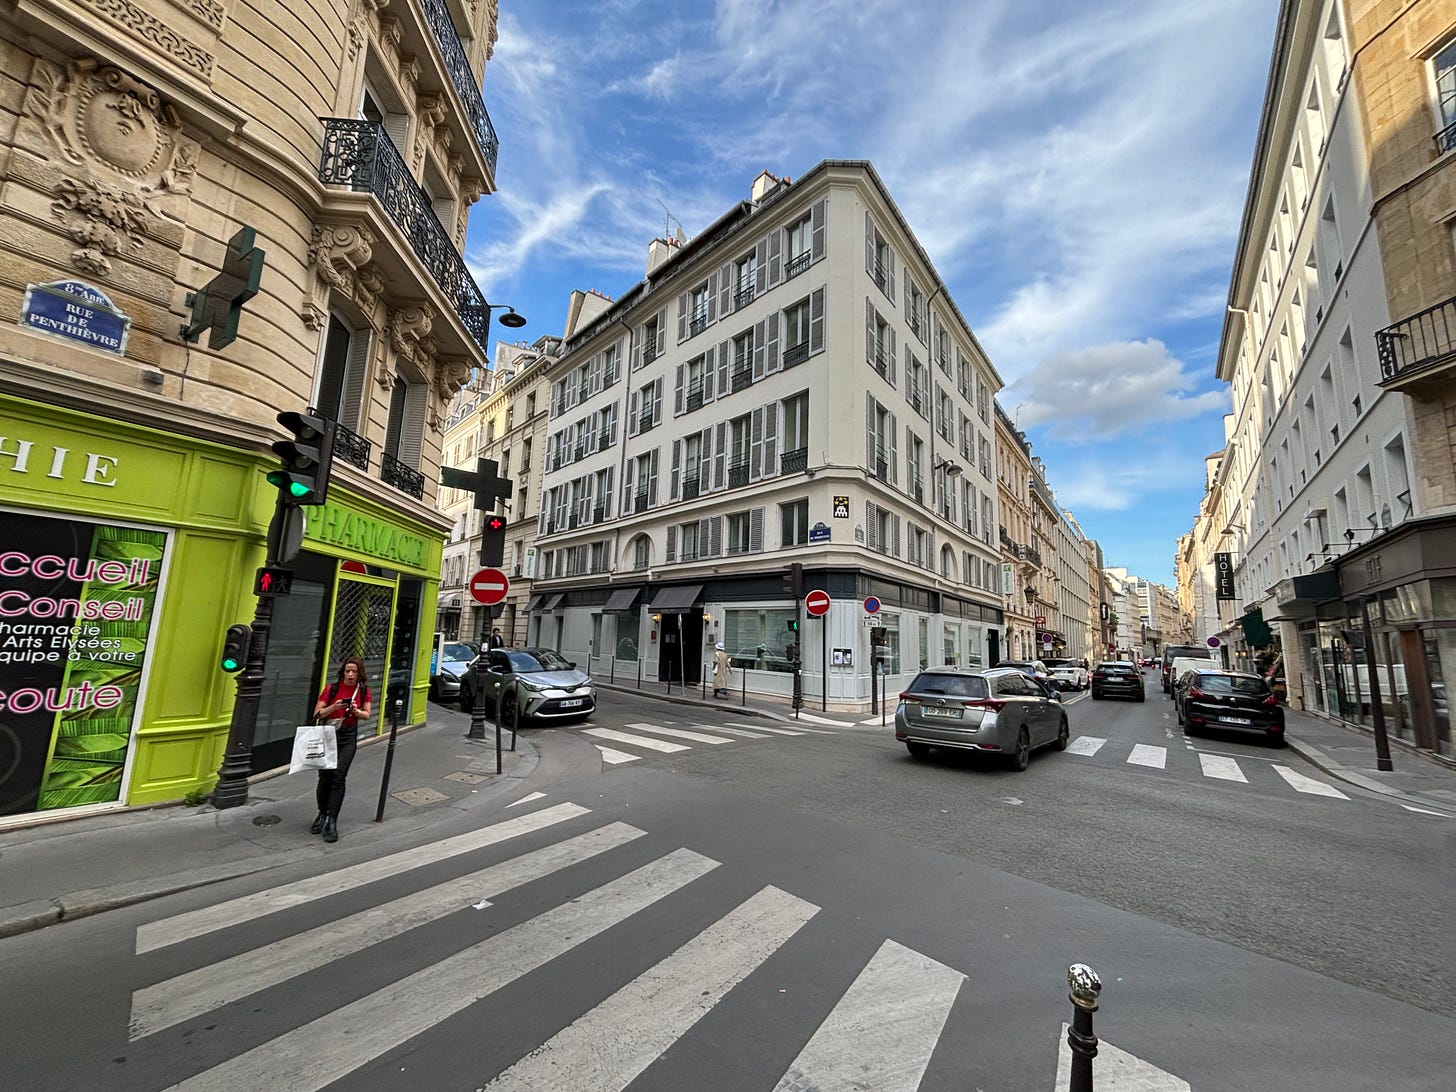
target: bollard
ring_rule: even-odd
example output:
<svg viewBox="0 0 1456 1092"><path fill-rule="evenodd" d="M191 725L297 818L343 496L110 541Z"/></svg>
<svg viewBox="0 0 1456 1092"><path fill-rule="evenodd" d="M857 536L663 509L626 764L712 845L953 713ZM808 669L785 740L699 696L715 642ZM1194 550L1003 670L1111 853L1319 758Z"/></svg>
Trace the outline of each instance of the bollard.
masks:
<svg viewBox="0 0 1456 1092"><path fill-rule="evenodd" d="M477 656L470 666L473 699L471 713L471 719L466 738L474 740L484 740L484 711L482 703L480 672L480 656Z"/></svg>
<svg viewBox="0 0 1456 1092"><path fill-rule="evenodd" d="M1097 1010L1101 984L1096 972L1087 965L1078 963L1070 966L1066 975L1070 989L1069 998L1074 1003L1074 1017L1068 1031L1068 1044L1072 1052L1069 1092L1093 1092L1093 1060L1098 1052L1098 1041L1093 1032L1093 1013Z"/></svg>
<svg viewBox="0 0 1456 1092"><path fill-rule="evenodd" d="M375 821L382 822L391 774L398 727L402 715L403 697L396 697L392 704L391 725Z"/></svg>
<svg viewBox="0 0 1456 1092"><path fill-rule="evenodd" d="M746 693L747 667L740 669L741 681L741 705L746 708Z"/></svg>

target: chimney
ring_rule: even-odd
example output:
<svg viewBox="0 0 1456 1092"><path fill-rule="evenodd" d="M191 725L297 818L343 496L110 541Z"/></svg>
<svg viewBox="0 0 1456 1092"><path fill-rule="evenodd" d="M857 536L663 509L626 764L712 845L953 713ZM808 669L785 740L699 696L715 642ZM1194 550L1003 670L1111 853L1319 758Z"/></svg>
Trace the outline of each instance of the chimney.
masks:
<svg viewBox="0 0 1456 1092"><path fill-rule="evenodd" d="M646 273L650 275L669 258L675 254L681 244L677 240L656 238L649 245Z"/></svg>
<svg viewBox="0 0 1456 1092"><path fill-rule="evenodd" d="M755 204L759 203L780 184L780 179L765 169L753 182L751 198Z"/></svg>

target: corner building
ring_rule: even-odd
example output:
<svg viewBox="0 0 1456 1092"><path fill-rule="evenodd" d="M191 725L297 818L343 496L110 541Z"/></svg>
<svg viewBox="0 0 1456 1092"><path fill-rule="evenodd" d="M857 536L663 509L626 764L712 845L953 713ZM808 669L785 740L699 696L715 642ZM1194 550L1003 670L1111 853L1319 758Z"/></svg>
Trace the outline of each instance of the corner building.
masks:
<svg viewBox="0 0 1456 1092"><path fill-rule="evenodd" d="M294 730L346 655L362 656L373 684L378 731L390 691L404 698L405 720L423 719L430 629L446 522L434 508L441 428L451 396L483 361L489 311L460 257L470 203L493 190L497 144L478 84L495 37L496 5L438 0L252 7L201 0L120 5L82 0L64 9L20 3L0 10L0 695L0 823L33 821L38 814L171 800L213 786L225 745L236 683L217 666L227 626L254 620L253 586L276 496L263 477L276 464L277 412L313 407L339 424L328 504L308 509L291 595L276 598L253 755L255 770L286 763ZM256 296L240 290L262 252Z"/></svg>
<svg viewBox="0 0 1456 1092"><path fill-rule="evenodd" d="M791 698L790 624L803 615L785 583L792 562L803 564L806 590L826 590L833 601L823 621L802 617L803 694L807 708L866 710L871 697L871 645L865 600L879 600L873 623L886 628L885 687L893 695L927 664L990 665L1002 629L991 409L1000 379L870 163L827 160L793 182L762 173L751 193L690 242L655 240L646 277L569 338L553 370L535 583L529 606L529 640L562 649L602 676L697 686L721 641L734 663L733 687L771 698Z"/></svg>

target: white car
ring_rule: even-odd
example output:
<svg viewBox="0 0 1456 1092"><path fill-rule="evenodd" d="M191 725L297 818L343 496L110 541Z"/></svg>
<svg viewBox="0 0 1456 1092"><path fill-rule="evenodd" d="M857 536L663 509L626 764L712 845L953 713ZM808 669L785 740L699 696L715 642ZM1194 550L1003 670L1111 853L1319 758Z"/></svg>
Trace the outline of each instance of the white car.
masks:
<svg viewBox="0 0 1456 1092"><path fill-rule="evenodd" d="M1064 690L1080 691L1088 689L1090 683L1090 676L1088 670L1081 661L1066 659L1045 660L1048 672L1055 684Z"/></svg>

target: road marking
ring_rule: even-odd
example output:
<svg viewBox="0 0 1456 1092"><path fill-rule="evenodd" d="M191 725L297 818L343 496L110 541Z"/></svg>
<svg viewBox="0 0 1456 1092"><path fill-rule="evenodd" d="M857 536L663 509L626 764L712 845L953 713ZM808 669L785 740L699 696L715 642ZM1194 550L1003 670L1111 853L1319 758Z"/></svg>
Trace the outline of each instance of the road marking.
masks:
<svg viewBox="0 0 1456 1092"><path fill-rule="evenodd" d="M360 912L133 992L129 1038L136 1040L298 976L466 907L485 908L493 897L642 837L645 832L622 823L612 824Z"/></svg>
<svg viewBox="0 0 1456 1092"><path fill-rule="evenodd" d="M1235 761L1231 758L1199 752L1199 759L1204 776L1219 779L1247 783L1247 779L1244 775Z"/></svg>
<svg viewBox="0 0 1456 1092"><path fill-rule="evenodd" d="M688 746L644 736L627 733L607 728L592 728L584 730L583 734L639 746L664 753L672 753L689 750Z"/></svg>
<svg viewBox="0 0 1456 1092"><path fill-rule="evenodd" d="M888 727L893 725L893 716L887 716L882 718L879 716L857 722L860 726Z"/></svg>
<svg viewBox="0 0 1456 1092"><path fill-rule="evenodd" d="M1273 768L1291 787L1300 792L1347 800L1348 796L1331 785L1309 777L1283 765L1274 764Z"/></svg>
<svg viewBox="0 0 1456 1092"><path fill-rule="evenodd" d="M767 959L817 913L819 908L772 886L765 888L511 1066L484 1087L489 1092L539 1092L544 1089L619 1090L627 1086L708 1012L729 991Z"/></svg>
<svg viewBox="0 0 1456 1092"><path fill-rule="evenodd" d="M546 794L539 792L533 792L505 806L508 808L514 807L520 804L531 802L535 800L544 798Z"/></svg>
<svg viewBox="0 0 1456 1092"><path fill-rule="evenodd" d="M1105 1039L1099 1039L1091 1070L1098 1092L1191 1092L1188 1082L1110 1043ZM1053 1092L1066 1092L1070 1087L1072 1062L1070 1046L1067 1039L1068 1025L1063 1024L1059 1038L1058 1066Z"/></svg>
<svg viewBox="0 0 1456 1092"><path fill-rule="evenodd" d="M736 724L737 727L751 727L751 730L763 733L786 736L797 736L813 730L806 729L789 729L772 727L756 724L751 726Z"/></svg>
<svg viewBox="0 0 1456 1092"><path fill-rule="evenodd" d="M588 809L572 803L565 803L466 833L334 871L142 925L137 929L136 952L140 954L258 918L327 895L340 893L441 860L472 851L590 813Z"/></svg>
<svg viewBox="0 0 1456 1092"><path fill-rule="evenodd" d="M718 862L683 848L659 859L280 1036L172 1087L175 1092L232 1092L237 1088L288 1089L292 1092L316 1092L651 905L718 867Z"/></svg>
<svg viewBox="0 0 1456 1092"><path fill-rule="evenodd" d="M1108 741L1104 738L1087 736L1079 736L1072 740L1067 749L1068 753L1072 753L1087 756L1095 755L1100 748Z"/></svg>
<svg viewBox="0 0 1456 1092"><path fill-rule="evenodd" d="M632 729L710 744L724 744L733 742L733 740L722 736L716 736L701 732L667 727L645 723L634 723L627 726Z"/></svg>
<svg viewBox="0 0 1456 1092"><path fill-rule="evenodd" d="M1127 760L1128 763L1162 769L1166 767L1166 757L1167 751L1166 747L1137 744L1133 748Z"/></svg>
<svg viewBox="0 0 1456 1092"><path fill-rule="evenodd" d="M595 744L601 755L603 761L609 764L621 764L638 760L640 756L634 755L600 744Z"/></svg>
<svg viewBox="0 0 1456 1092"><path fill-rule="evenodd" d="M1400 805L1407 810L1413 812L1429 815L1447 818L1454 818L1451 814L1444 812L1404 804Z"/></svg>
<svg viewBox="0 0 1456 1092"><path fill-rule="evenodd" d="M694 727L742 738L752 738L756 739L769 738L765 733L736 728L717 725L707 725L699 724Z"/></svg>
<svg viewBox="0 0 1456 1092"><path fill-rule="evenodd" d="M876 1092L916 1092L965 975L892 940L885 941L777 1083L773 1092L797 1092L804 1089L872 1089Z"/></svg>
<svg viewBox="0 0 1456 1092"><path fill-rule="evenodd" d="M805 712L801 709L797 715L796 719L816 724L829 725L837 727L848 727L849 725L839 720Z"/></svg>

